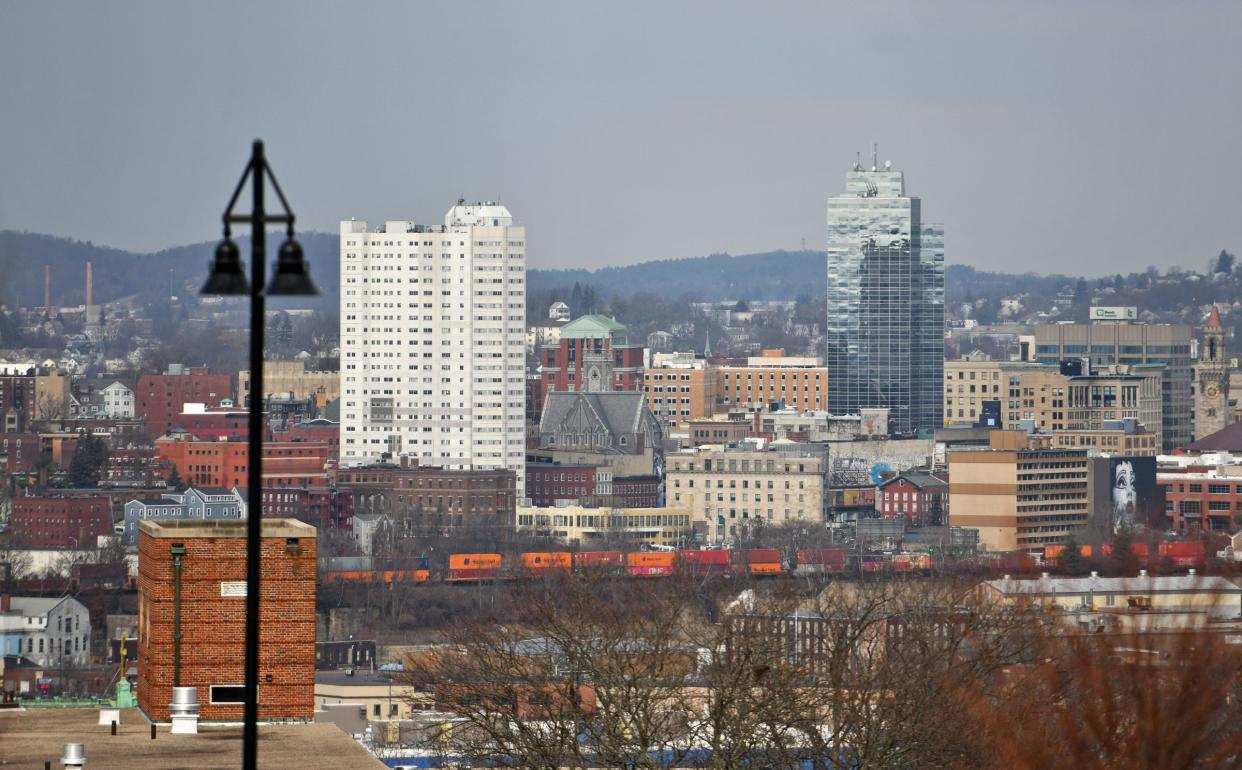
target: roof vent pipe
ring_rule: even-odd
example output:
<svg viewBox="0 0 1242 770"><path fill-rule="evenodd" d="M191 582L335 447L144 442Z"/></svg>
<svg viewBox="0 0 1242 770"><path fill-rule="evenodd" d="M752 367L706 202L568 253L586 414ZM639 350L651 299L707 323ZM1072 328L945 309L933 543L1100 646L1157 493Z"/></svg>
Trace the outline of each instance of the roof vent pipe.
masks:
<svg viewBox="0 0 1242 770"><path fill-rule="evenodd" d="M196 687L174 687L169 708L172 722L171 729L171 734L197 734L197 724L199 716L199 705Z"/></svg>
<svg viewBox="0 0 1242 770"><path fill-rule="evenodd" d="M84 767L86 760L84 752L84 747L82 743L66 743L64 746L64 753L60 761L66 770L79 770Z"/></svg>

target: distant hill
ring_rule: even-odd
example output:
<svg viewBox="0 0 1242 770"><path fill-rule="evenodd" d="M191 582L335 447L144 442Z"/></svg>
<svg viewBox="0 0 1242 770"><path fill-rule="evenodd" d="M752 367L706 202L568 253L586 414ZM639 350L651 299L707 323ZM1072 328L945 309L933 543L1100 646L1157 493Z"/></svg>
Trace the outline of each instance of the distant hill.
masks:
<svg viewBox="0 0 1242 770"><path fill-rule="evenodd" d="M647 292L669 298L693 295L703 300L736 299L761 300L793 299L800 295L818 296L824 292L826 285L826 258L823 251L775 251L738 256L720 254L701 257L652 261L623 267L608 267L595 270L528 270L528 285L532 291L568 287L576 283L591 284L603 297Z"/></svg>
<svg viewBox="0 0 1242 770"><path fill-rule="evenodd" d="M44 267L51 266L53 304L60 306L83 305L85 298L85 263L92 262L95 302L103 303L134 295L148 301L156 301L173 293L197 292L206 276L208 265L218 242L214 241L172 248L152 253L135 253L64 238L0 229L0 301L8 305L39 306L44 302ZM308 231L297 235L311 265L312 275L324 293L335 299L339 283L338 236ZM283 236L274 232L268 236L269 260L274 258ZM249 238L236 238L244 256L249 254ZM286 299L284 306L297 306Z"/></svg>
<svg viewBox="0 0 1242 770"><path fill-rule="evenodd" d="M1018 298L1021 315L1048 310L1058 301L1065 303L1063 318L1085 318L1088 304L1137 305L1154 320L1182 320L1198 324L1205 303L1237 304L1242 312L1242 268L1230 253L1222 251L1206 274L1172 268L1162 274L1154 268L1138 273L1088 280L1070 276L988 272L960 264L946 267L946 304L951 318L960 316L964 307L971 307L969 316L986 323L1002 318L1001 300ZM53 304L69 307L84 302L86 261L93 262L96 301L102 303L134 295L146 302L164 302L170 293L198 293L217 242L211 241L147 253L135 253L57 237L13 231L0 231L0 303L36 306L43 304L43 266L51 266ZM793 300L800 296L822 302L826 285L825 252L803 250L736 255L719 254L588 270L528 270L528 294L536 300L554 289L568 291L576 283L591 286L603 300L648 293L674 301L688 296L700 300ZM299 299L283 300L273 306L322 308L336 304L339 288L339 239L334 233L299 232L314 278L326 296L310 302ZM268 238L269 259L274 257L282 236L272 232ZM249 253L248 238L237 238L244 255Z"/></svg>

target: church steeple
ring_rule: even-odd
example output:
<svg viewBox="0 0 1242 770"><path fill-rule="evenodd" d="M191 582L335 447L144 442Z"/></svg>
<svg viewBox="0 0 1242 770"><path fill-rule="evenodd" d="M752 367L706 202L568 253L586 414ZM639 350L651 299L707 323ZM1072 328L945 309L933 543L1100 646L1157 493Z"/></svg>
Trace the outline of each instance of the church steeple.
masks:
<svg viewBox="0 0 1242 770"><path fill-rule="evenodd" d="M706 330L705 338L704 357L706 359L710 359L712 355L711 349L710 336L710 326Z"/></svg>

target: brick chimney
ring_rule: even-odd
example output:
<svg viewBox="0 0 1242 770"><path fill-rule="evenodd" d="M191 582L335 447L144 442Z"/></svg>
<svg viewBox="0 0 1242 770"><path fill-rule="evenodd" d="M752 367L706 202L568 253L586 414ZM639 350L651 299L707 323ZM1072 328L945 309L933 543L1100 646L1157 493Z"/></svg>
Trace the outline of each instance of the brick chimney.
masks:
<svg viewBox="0 0 1242 770"><path fill-rule="evenodd" d="M5 593L0 595L0 612L9 612L11 607L11 602L9 594Z"/></svg>
<svg viewBox="0 0 1242 770"><path fill-rule="evenodd" d="M86 265L85 303L88 307L93 305L93 278L92 263L87 260Z"/></svg>

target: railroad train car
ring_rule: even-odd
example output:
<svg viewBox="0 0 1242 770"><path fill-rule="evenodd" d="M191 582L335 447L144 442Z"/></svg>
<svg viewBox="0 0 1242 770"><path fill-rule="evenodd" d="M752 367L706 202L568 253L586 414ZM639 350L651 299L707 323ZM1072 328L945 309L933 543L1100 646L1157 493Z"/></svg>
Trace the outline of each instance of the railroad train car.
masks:
<svg viewBox="0 0 1242 770"><path fill-rule="evenodd" d="M899 573L916 573L925 574L931 571L931 559L928 553L899 553L893 555L891 561L893 571Z"/></svg>
<svg viewBox="0 0 1242 770"><path fill-rule="evenodd" d="M725 550L687 550L677 552L679 570L684 574L693 577L703 577L715 575L724 575L730 573L730 552Z"/></svg>
<svg viewBox="0 0 1242 770"><path fill-rule="evenodd" d="M519 561L522 570L535 573L562 572L569 572L573 566L573 555L569 552L529 552L520 554Z"/></svg>
<svg viewBox="0 0 1242 770"><path fill-rule="evenodd" d="M503 564L503 557L499 554L453 554L449 556L449 565L446 581L451 582L460 582L486 580L493 580L500 577Z"/></svg>
<svg viewBox="0 0 1242 770"><path fill-rule="evenodd" d="M735 569L739 574L762 575L776 575L785 572L780 549L748 549L733 552L735 556Z"/></svg>
<svg viewBox="0 0 1242 770"><path fill-rule="evenodd" d="M847 570L849 562L849 554L847 549L842 547L835 548L807 549L798 549L795 554L795 560L794 573L800 575L837 575L844 574Z"/></svg>
<svg viewBox="0 0 1242 770"><path fill-rule="evenodd" d="M1200 568L1206 565L1207 551L1205 541L1192 541L1163 541L1158 544L1156 553L1159 560L1175 568ZM1131 543L1131 552L1138 567L1145 568L1151 566L1151 550L1148 544L1144 542ZM1063 559L1065 547L1058 545L1045 547L1043 551L1044 563L1054 568L1060 566ZM1079 552L1082 558L1089 559L1097 555L1103 559L1113 556L1113 548L1111 544L1104 544L1097 549L1087 545L1080 546Z"/></svg>
<svg viewBox="0 0 1242 770"><path fill-rule="evenodd" d="M366 583L384 584L401 583L424 583L430 581L430 571L426 569L416 569L412 570L377 570L333 571L323 573L321 580L323 584L328 585L339 583L361 584Z"/></svg>
<svg viewBox="0 0 1242 770"><path fill-rule="evenodd" d="M573 566L576 573L583 574L589 573L596 574L624 574L626 566L626 553L621 551L581 551L573 554Z"/></svg>
<svg viewBox="0 0 1242 770"><path fill-rule="evenodd" d="M627 573L633 576L644 577L662 577L674 574L677 562L677 552L652 552L638 551L626 553Z"/></svg>

